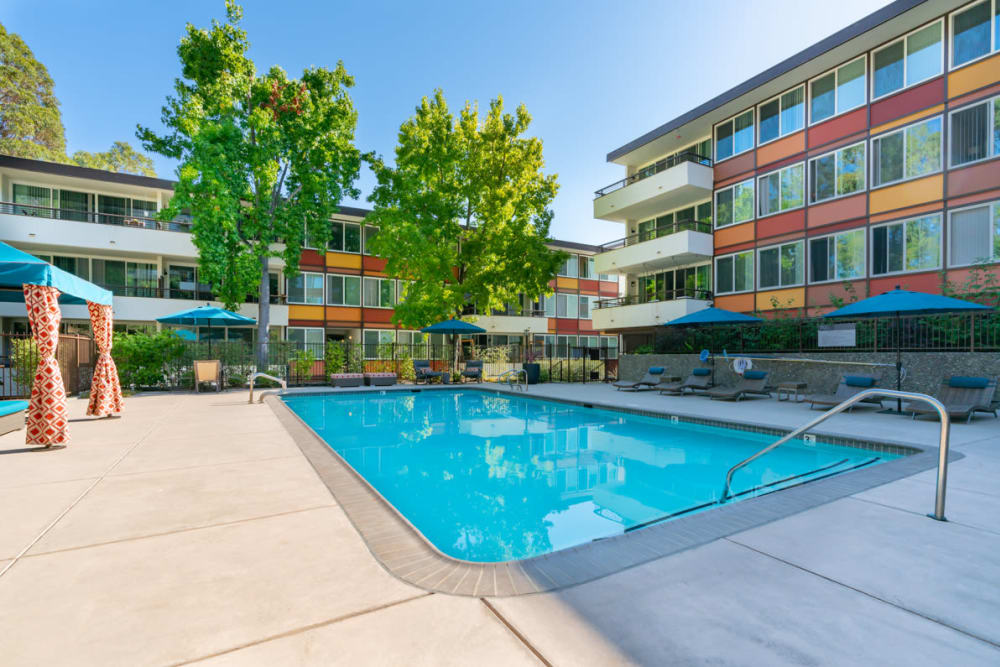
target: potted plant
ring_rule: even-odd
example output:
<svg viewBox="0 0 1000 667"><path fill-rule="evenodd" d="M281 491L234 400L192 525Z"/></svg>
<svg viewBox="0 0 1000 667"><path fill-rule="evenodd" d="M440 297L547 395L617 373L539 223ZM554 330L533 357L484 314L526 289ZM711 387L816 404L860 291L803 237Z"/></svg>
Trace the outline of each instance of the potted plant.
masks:
<svg viewBox="0 0 1000 667"><path fill-rule="evenodd" d="M538 384L540 380L541 366L536 360L539 357L533 348L529 347L525 350L525 361L521 364L526 373L526 379L528 384Z"/></svg>

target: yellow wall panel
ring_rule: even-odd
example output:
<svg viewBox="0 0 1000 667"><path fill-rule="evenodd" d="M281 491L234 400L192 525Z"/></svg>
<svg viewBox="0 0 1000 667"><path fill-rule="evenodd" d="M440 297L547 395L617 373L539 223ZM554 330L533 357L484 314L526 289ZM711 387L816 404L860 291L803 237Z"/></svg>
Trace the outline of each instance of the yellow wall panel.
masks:
<svg viewBox="0 0 1000 667"><path fill-rule="evenodd" d="M944 109L944 105L941 104L889 122L871 128L871 133L873 136L888 130L892 129L914 122L923 118L932 116L941 113Z"/></svg>
<svg viewBox="0 0 1000 667"><path fill-rule="evenodd" d="M871 214L908 207L943 199L943 178L941 174L931 176L870 191L869 212Z"/></svg>
<svg viewBox="0 0 1000 667"><path fill-rule="evenodd" d="M949 74L948 83L948 92L950 99L1000 81L1000 53L975 63L961 68Z"/></svg>
<svg viewBox="0 0 1000 667"><path fill-rule="evenodd" d="M751 292L743 294L718 296L714 300L715 307L736 312L750 312L754 310L754 296Z"/></svg>
<svg viewBox="0 0 1000 667"><path fill-rule="evenodd" d="M714 248L721 248L747 242L754 240L754 222L748 222L720 228L717 228L714 233Z"/></svg>
<svg viewBox="0 0 1000 667"><path fill-rule="evenodd" d="M797 308L805 306L805 287L792 288L762 292L756 293L756 308L761 311L790 308ZM773 299L776 303L772 303Z"/></svg>
<svg viewBox="0 0 1000 667"><path fill-rule="evenodd" d="M291 320L313 320L321 322L324 321L324 307L317 305L289 305L289 311L288 318Z"/></svg>
<svg viewBox="0 0 1000 667"><path fill-rule="evenodd" d="M557 277L556 284L557 288L576 290L578 289L578 280L574 278L562 277Z"/></svg>
<svg viewBox="0 0 1000 667"><path fill-rule="evenodd" d="M326 252L326 263L328 268L347 268L360 270L362 266L362 256L355 254L332 252Z"/></svg>

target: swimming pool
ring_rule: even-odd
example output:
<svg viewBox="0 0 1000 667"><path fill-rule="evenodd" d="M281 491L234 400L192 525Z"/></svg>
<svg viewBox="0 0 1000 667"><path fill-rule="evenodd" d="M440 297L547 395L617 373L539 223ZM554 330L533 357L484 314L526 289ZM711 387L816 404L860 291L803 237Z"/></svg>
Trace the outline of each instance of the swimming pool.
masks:
<svg viewBox="0 0 1000 667"><path fill-rule="evenodd" d="M282 397L286 404L441 552L455 558L483 563L516 560L556 551L674 517L711 509L719 498L727 469L775 439L774 435L631 414L481 390L434 390L417 392L293 395ZM819 442L794 441L771 452L735 473L732 489L736 501L822 477L890 460L898 455Z"/></svg>

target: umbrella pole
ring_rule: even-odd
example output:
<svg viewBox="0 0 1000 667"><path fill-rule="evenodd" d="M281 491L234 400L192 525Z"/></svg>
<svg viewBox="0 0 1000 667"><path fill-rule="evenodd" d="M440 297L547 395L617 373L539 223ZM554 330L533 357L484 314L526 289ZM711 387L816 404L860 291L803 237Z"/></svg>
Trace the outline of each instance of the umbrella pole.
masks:
<svg viewBox="0 0 1000 667"><path fill-rule="evenodd" d="M901 359L901 320L899 311L896 312L896 344L897 358L896 362L897 380L896 390L901 392L901 370L902 366ZM897 413L901 414L901 398L897 396Z"/></svg>

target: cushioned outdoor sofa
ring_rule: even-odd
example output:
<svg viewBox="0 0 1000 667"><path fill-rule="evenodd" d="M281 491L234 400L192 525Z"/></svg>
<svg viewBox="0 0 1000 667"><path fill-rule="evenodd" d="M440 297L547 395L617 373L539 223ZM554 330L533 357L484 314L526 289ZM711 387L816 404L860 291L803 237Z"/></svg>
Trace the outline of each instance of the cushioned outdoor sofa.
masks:
<svg viewBox="0 0 1000 667"><path fill-rule="evenodd" d="M335 387L339 387L343 388L350 387L359 387L362 385L364 377L362 373L332 373L330 376L331 384Z"/></svg>
<svg viewBox="0 0 1000 667"><path fill-rule="evenodd" d="M28 406L28 401L24 400L5 400L0 402L0 435L12 432L23 428L25 424L25 417L24 413Z"/></svg>
<svg viewBox="0 0 1000 667"><path fill-rule="evenodd" d="M395 384L397 378L396 373L390 372L375 372L371 373L365 373L364 378L365 384L369 386L391 386Z"/></svg>

